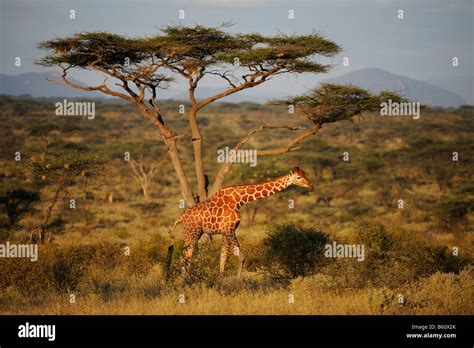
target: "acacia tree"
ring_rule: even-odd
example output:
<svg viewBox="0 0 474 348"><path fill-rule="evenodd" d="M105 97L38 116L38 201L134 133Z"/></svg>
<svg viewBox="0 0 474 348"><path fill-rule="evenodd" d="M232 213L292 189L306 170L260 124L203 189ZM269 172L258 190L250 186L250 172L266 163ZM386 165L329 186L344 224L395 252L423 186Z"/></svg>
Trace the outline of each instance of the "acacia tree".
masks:
<svg viewBox="0 0 474 348"><path fill-rule="evenodd" d="M42 243L50 240L51 233L47 241L46 234L54 208L63 194L68 194L68 187L72 184L74 179L78 177L83 177L95 170L99 162L98 158L85 153L81 151L70 151L58 150L56 151L47 153L45 160L40 162L32 161L29 168L33 175L46 183L50 183L53 188L53 194L47 205L41 224L32 230L30 236L30 242L35 238L35 232L37 232L37 242Z"/></svg>
<svg viewBox="0 0 474 348"><path fill-rule="evenodd" d="M130 38L106 32L79 33L69 37L53 39L39 44L39 48L48 50L48 54L37 63L47 67L58 66L62 69L62 81L54 81L87 91L96 91L124 99L137 106L156 128L165 144L185 201L191 206L218 190L232 166L232 163L223 163L209 188L203 162L202 149L203 140L197 120L199 111L211 103L240 91L258 86L281 74L325 73L331 67L317 62L317 57L332 57L340 51L340 46L318 34L264 36L260 34L232 34L225 31L226 25L214 28L200 26L186 27L177 25L165 27L159 35L145 38ZM166 124L164 115L157 100L159 89L166 88L176 75L184 78L188 85L188 96L191 106L188 111L188 120L193 149L197 191L193 193L184 170L177 146L177 140L183 138ZM253 130L236 145L234 149L241 149L257 132L279 128L300 132L284 145L271 149L258 150L258 155L275 155L290 151L300 142L317 132L326 120L310 122L307 128L265 125ZM106 75L104 83L94 86L85 86L72 82L68 77L69 72L75 68L93 70ZM229 86L218 94L197 101L195 93L201 81L210 75L223 80ZM114 77L114 86L107 80ZM296 101L307 104L308 99ZM345 114L346 119L354 115Z"/></svg>

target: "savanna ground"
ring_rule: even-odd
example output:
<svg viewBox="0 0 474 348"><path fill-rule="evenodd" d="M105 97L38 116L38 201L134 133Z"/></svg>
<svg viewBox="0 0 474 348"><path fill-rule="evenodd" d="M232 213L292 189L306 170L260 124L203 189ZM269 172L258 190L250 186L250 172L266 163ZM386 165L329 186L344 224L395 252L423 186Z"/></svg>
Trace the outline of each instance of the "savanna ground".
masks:
<svg viewBox="0 0 474 348"><path fill-rule="evenodd" d="M182 234L170 235L170 226L183 211L174 172L156 132L131 105L97 101L95 119L55 116L53 100L4 97L0 97L0 153L2 185L1 191L0 242L28 243L32 230L42 222L55 196L55 177L35 176L32 164L48 165L53 153L87 153L96 156L95 165L72 179L53 208L46 229L50 241L39 246L38 262L22 259L0 259L0 313L7 314L474 314L473 221L473 107L465 107L454 110L427 109L418 121L407 117L384 117L369 113L362 119L325 125L320 132L303 143L301 149L275 158L259 157L257 167L237 164L225 184L257 182L286 173L295 166L301 166L315 186L314 192L293 188L262 201L254 202L243 209L243 220L237 232L246 260L242 281L234 277L237 261L232 257L224 278L218 275L220 236L209 243L203 238L194 257L191 284L181 285L177 277ZM216 150L228 146L233 147L247 132L264 122L275 124L300 122L282 107L246 103L222 104L207 107L199 119L204 138L205 162L212 178L218 167ZM181 130L180 151L187 171L193 171L192 150L186 128L186 116L178 113L178 101L168 101L162 108L173 127ZM365 260L324 258L323 246L331 242L365 244ZM147 200L124 157L126 151L147 166L156 165ZM276 131L270 135L263 133L255 137L251 145L260 148L277 145L288 133ZM165 276L167 249L171 243L175 246L169 280ZM21 152L22 161L14 161L15 152ZM350 161L342 161L344 151L349 153ZM453 152L459 153L458 161L453 161ZM72 197L77 207L69 208Z"/></svg>

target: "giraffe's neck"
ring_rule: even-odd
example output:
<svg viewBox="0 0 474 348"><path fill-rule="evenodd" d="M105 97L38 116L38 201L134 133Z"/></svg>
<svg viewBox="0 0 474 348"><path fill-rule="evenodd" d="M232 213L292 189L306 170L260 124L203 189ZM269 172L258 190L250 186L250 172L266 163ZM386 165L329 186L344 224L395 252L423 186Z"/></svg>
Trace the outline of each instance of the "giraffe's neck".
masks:
<svg viewBox="0 0 474 348"><path fill-rule="evenodd" d="M291 185L291 179L290 174L288 174L266 182L257 184L251 184L247 185L237 186L236 189L240 197L237 202L237 208L240 209L244 205L252 201L266 198L285 189Z"/></svg>

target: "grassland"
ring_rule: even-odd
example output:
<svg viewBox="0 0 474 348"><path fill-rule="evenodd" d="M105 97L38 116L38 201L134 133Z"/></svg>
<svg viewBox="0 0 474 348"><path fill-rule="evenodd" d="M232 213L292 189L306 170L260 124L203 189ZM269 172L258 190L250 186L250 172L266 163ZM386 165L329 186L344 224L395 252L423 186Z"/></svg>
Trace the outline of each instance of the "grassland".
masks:
<svg viewBox="0 0 474 348"><path fill-rule="evenodd" d="M99 167L88 176L75 178L54 208L48 229L52 234L51 242L40 246L40 259L33 264L28 260L0 259L0 313L69 314L444 314L474 314L472 300L474 293L472 261L473 250L473 107L450 110L425 109L419 120L403 117L385 117L369 114L352 122L328 124L297 151L276 157L259 157L257 167L239 164L227 179L226 184L256 182L282 174L299 165L315 185L313 193L296 188L243 208L243 221L237 233L247 260L242 282L235 280L236 259L232 261L223 279L217 273L221 238L215 238L211 244L201 243L195 260L193 285L183 286L173 279L166 281L163 272L167 247L171 242L178 246L172 265L177 268L181 233L170 235L171 224L182 212L178 187L164 147L155 131L132 106L98 101L94 120L54 116L54 100L0 97L2 203L11 191L21 189L38 193L39 197L11 224L4 202L0 218L0 241L27 242L32 229L42 221L54 195L54 178L34 178L30 172L30 163L53 151L84 151L100 157ZM268 252L262 242L277 224L289 222L324 232L330 240L364 243L368 249L367 262L327 260L303 277L276 279L266 266ZM300 121L280 107L243 103L239 104L219 104L208 108L200 118L205 148L205 164L211 179L217 170L216 149L234 145L250 130L263 122L298 125ZM179 145L187 173L193 173L192 149L184 115L177 113L180 102L168 101L163 108L169 125L183 135ZM146 201L123 156L126 151L157 168L150 189L150 199ZM258 135L249 146L261 148L278 145L289 133L277 131ZM76 209L69 209L70 198L76 199ZM343 152L349 152L350 162L342 161ZM21 152L22 161L14 161L15 152ZM458 153L458 161L453 161L453 151ZM289 208L289 199L295 202L294 208Z"/></svg>

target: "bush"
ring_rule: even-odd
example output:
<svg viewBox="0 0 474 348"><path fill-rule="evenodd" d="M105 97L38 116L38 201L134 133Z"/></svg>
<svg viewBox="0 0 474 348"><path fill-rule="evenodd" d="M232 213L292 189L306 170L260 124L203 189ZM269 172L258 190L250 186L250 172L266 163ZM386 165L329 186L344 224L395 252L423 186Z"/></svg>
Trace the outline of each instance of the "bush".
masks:
<svg viewBox="0 0 474 348"><path fill-rule="evenodd" d="M277 225L264 239L263 244L264 262L263 269L273 278L277 278L288 281L287 280L302 276L303 277L313 273L318 265L322 265L324 261L324 247L327 241L328 237L325 233L312 228L308 228L292 224Z"/></svg>
<svg viewBox="0 0 474 348"><path fill-rule="evenodd" d="M155 238L145 247L133 247L129 256L124 255L124 247L118 244L104 243L93 245L68 246L44 245L39 246L39 256L37 262L32 262L28 259L14 258L7 258L0 262L0 296L2 291L8 288L30 298L41 298L51 293L62 294L71 292L86 293L92 292L104 299L110 299L113 294L125 291L132 281L137 281L146 277L154 265L164 260L163 251L164 247L160 243L160 238Z"/></svg>
<svg viewBox="0 0 474 348"><path fill-rule="evenodd" d="M219 272L219 258L221 249L220 245L207 243L199 243L195 246L188 270L188 277L185 282L189 285L194 284L201 284L210 287L215 286L220 277ZM169 279L176 282L176 284L181 283L181 268L182 266L181 257L184 250L184 244L182 239L174 244L174 251L172 255L171 267L169 271ZM231 272L233 261L230 254L226 266L226 272Z"/></svg>
<svg viewBox="0 0 474 348"><path fill-rule="evenodd" d="M57 293L65 293L76 290L82 279L86 274L88 272L89 264L92 258L92 248L88 247L83 247L73 246L62 249L58 249L53 255L49 254L50 258L45 270L45 275L47 276L51 286Z"/></svg>
<svg viewBox="0 0 474 348"><path fill-rule="evenodd" d="M365 245L365 250L367 254L366 259L377 261L383 260L387 259L390 253L394 248L395 241L391 235L382 224L376 223L363 223L359 225L358 231L356 237L356 243Z"/></svg>
<svg viewBox="0 0 474 348"><path fill-rule="evenodd" d="M474 200L448 200L441 201L435 209L435 213L437 218L439 227L440 227L448 231L451 231L456 228L460 224L466 222L466 216L474 210Z"/></svg>
<svg viewBox="0 0 474 348"><path fill-rule="evenodd" d="M28 259L6 259L0 263L0 272L2 275L0 282L0 288L12 287L17 290L22 294L29 297L40 297L46 292L51 292L62 293L76 290L86 273L92 258L92 248L85 246L79 247L75 246L59 248L54 246L39 246L39 260L33 263Z"/></svg>
<svg viewBox="0 0 474 348"><path fill-rule="evenodd" d="M407 300L406 304L415 314L446 315L456 314L457 315L474 315L474 309L471 302L474 295L474 267L468 266L458 274L438 272L411 285L407 292Z"/></svg>
<svg viewBox="0 0 474 348"><path fill-rule="evenodd" d="M4 210L8 217L9 224L12 226L16 224L24 215L32 210L32 205L40 200L40 196L38 192L34 192L21 189L17 189L6 192L6 194L0 197L0 205L4 205Z"/></svg>
<svg viewBox="0 0 474 348"><path fill-rule="evenodd" d="M434 245L427 243L426 238L405 230L396 228L388 229L380 223L361 223L347 242L363 244L365 252L365 261L356 263L353 259L340 259L330 263L323 271L327 276L340 277L345 287L354 288L360 288L368 285L394 288L422 277L426 277L438 272L446 272L459 273L461 269L472 262L470 255L459 255L455 256L449 248L445 246Z"/></svg>

